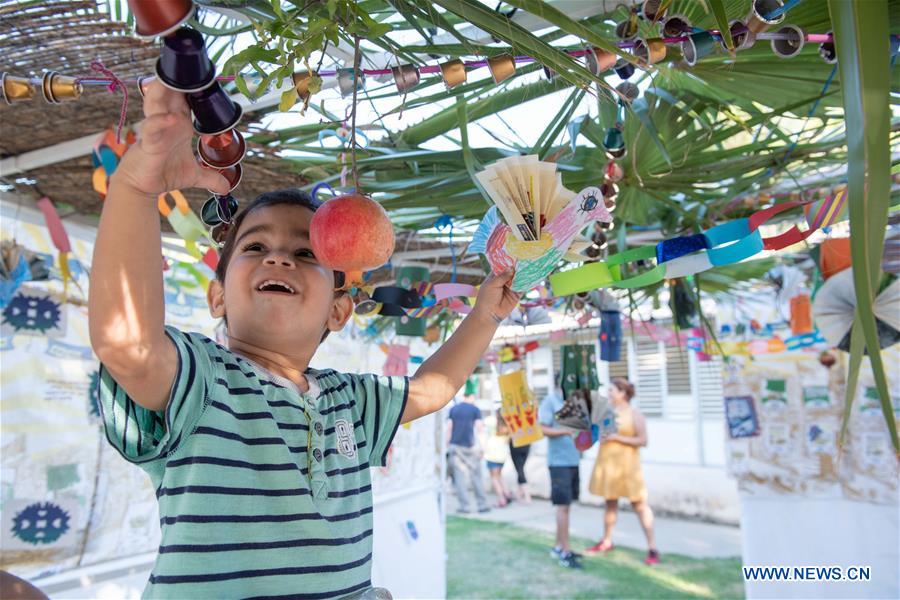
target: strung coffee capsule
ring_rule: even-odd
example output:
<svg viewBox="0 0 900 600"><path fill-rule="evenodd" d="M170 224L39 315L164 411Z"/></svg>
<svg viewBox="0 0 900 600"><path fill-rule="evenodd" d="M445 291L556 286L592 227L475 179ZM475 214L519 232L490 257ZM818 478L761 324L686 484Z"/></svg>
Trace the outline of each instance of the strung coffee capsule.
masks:
<svg viewBox="0 0 900 600"><path fill-rule="evenodd" d="M363 90L365 86L365 74L361 69L356 73L353 68L342 68L337 70L338 87L342 98L352 96L354 89L354 85L357 91Z"/></svg>
<svg viewBox="0 0 900 600"><path fill-rule="evenodd" d="M805 31L801 28L795 25L786 25L778 30L775 34L781 37L770 41L773 52L781 58L791 58L799 54L804 45L806 36Z"/></svg>
<svg viewBox="0 0 900 600"><path fill-rule="evenodd" d="M185 93L198 92L211 86L216 82L214 65L208 57L203 37L198 31L188 28L182 27L174 33L163 38L159 58L156 63L156 76L162 84L176 91Z"/></svg>
<svg viewBox="0 0 900 600"><path fill-rule="evenodd" d="M224 169L212 169L206 166L201 163L201 167L214 170L225 178L230 186L228 192L225 194L230 194L240 183L242 176L242 168L239 163ZM208 190L210 193L215 194L212 190Z"/></svg>
<svg viewBox="0 0 900 600"><path fill-rule="evenodd" d="M682 36L688 34L692 31L692 24L684 15L672 15L665 18L663 22L662 29L663 37L668 38L673 38Z"/></svg>
<svg viewBox="0 0 900 600"><path fill-rule="evenodd" d="M646 20L654 22L659 20L664 17L668 8L669 4L671 4L670 0L645 0L641 6L640 11L640 16Z"/></svg>
<svg viewBox="0 0 900 600"><path fill-rule="evenodd" d="M756 42L756 37L754 33L749 31L744 23L739 20L734 20L730 22L729 26L735 50L741 50L750 48ZM721 42L723 48L728 51L724 37Z"/></svg>
<svg viewBox="0 0 900 600"><path fill-rule="evenodd" d="M715 41L712 34L706 31L691 34L681 45L682 54L686 63L690 66L696 65L699 60L711 54L715 48Z"/></svg>
<svg viewBox="0 0 900 600"><path fill-rule="evenodd" d="M221 134L233 128L240 121L242 114L242 107L232 100L217 81L214 84L200 92L188 94L187 100L194 116L193 127L198 134L211 136Z"/></svg>
<svg viewBox="0 0 900 600"><path fill-rule="evenodd" d="M292 78L294 86L300 100L306 101L311 96L310 85L312 81L312 74L307 71L300 71L292 74Z"/></svg>
<svg viewBox="0 0 900 600"><path fill-rule="evenodd" d="M624 137L622 130L617 127L608 128L603 141L603 146L606 151L608 158L620 158L625 155L626 151Z"/></svg>
<svg viewBox="0 0 900 600"><path fill-rule="evenodd" d="M11 75L4 72L0 77L0 94L7 105L17 101L29 100L33 98L36 92L35 86L30 78Z"/></svg>
<svg viewBox="0 0 900 600"><path fill-rule="evenodd" d="M224 195L212 195L203 205L200 216L203 223L209 227L214 227L221 223L231 223L238 211L238 201L230 194Z"/></svg>
<svg viewBox="0 0 900 600"><path fill-rule="evenodd" d="M616 161L609 161L606 165L604 171L604 179L611 182L619 182L624 176L624 170Z"/></svg>
<svg viewBox="0 0 900 600"><path fill-rule="evenodd" d="M166 36L174 31L192 16L194 9L193 0L158 0L154 1L142 0L128 0L129 9L135 20L135 32L142 37Z"/></svg>
<svg viewBox="0 0 900 600"><path fill-rule="evenodd" d="M382 308L382 304L376 302L367 296L366 298L357 303L354 310L356 314L361 316L379 314Z"/></svg>
<svg viewBox="0 0 900 600"><path fill-rule="evenodd" d="M399 93L406 93L420 83L420 73L417 67L410 64L397 66L392 68L393 77Z"/></svg>
<svg viewBox="0 0 900 600"><path fill-rule="evenodd" d="M616 90L628 103L632 102L640 96L640 90L637 85L629 81L625 81L616 86Z"/></svg>
<svg viewBox="0 0 900 600"><path fill-rule="evenodd" d="M634 65L623 58L620 58L617 62L615 68L615 72L621 79L626 80L630 78L634 74L636 69Z"/></svg>
<svg viewBox="0 0 900 600"><path fill-rule="evenodd" d="M619 191L619 187L614 183L610 182L606 182L600 185L600 189L605 201L614 202L616 201Z"/></svg>
<svg viewBox="0 0 900 600"><path fill-rule="evenodd" d="M769 17L768 15L777 9L783 8L783 0L752 0L750 11L746 20L747 29L755 34L762 33L772 26L782 22L784 19L784 14L782 13L775 17Z"/></svg>
<svg viewBox="0 0 900 600"><path fill-rule="evenodd" d="M203 135L199 137L197 149L199 158L210 167L222 169L230 167L240 162L244 157L246 149L246 144L242 135L235 128L217 135Z"/></svg>
<svg viewBox="0 0 900 600"><path fill-rule="evenodd" d="M638 32L638 24L636 19L632 18L617 24L615 32L616 32L617 37L624 41L629 41L635 38Z"/></svg>
<svg viewBox="0 0 900 600"><path fill-rule="evenodd" d="M597 76L611 69L616 65L618 58L617 54L595 47L589 49L585 56L586 66L591 73Z"/></svg>
<svg viewBox="0 0 900 600"><path fill-rule="evenodd" d="M633 51L640 65L645 66L655 64L663 60L666 55L666 46L662 39L658 38L644 39L643 38L636 41Z"/></svg>
<svg viewBox="0 0 900 600"><path fill-rule="evenodd" d="M139 92L142 98L145 97L150 85L156 78L152 75L144 75L138 77L136 81Z"/></svg>
<svg viewBox="0 0 900 600"><path fill-rule="evenodd" d="M837 57L835 44L832 37L830 42L824 42L819 45L819 54L826 63L831 64L837 63ZM833 35L830 30L827 35Z"/></svg>
<svg viewBox="0 0 900 600"><path fill-rule="evenodd" d="M501 55L488 58L488 67L495 84L498 84L514 75L516 67L514 57L509 54L503 54Z"/></svg>
<svg viewBox="0 0 900 600"><path fill-rule="evenodd" d="M449 89L465 83L467 78L465 65L461 59L454 59L440 64L441 76L447 88Z"/></svg>
<svg viewBox="0 0 900 600"><path fill-rule="evenodd" d="M81 83L74 77L60 75L57 71L48 71L43 74L41 81L43 98L49 103L58 104L64 101L76 100L81 97L83 89Z"/></svg>

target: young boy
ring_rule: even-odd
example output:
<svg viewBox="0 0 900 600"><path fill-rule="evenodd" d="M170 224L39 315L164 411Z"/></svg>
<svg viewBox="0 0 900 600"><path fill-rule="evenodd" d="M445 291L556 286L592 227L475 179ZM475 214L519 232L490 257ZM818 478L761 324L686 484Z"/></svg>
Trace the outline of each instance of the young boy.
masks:
<svg viewBox="0 0 900 600"><path fill-rule="evenodd" d="M509 289L512 273L488 278L478 294L477 305L445 345L420 367L414 378L355 375L308 369L308 363L327 332L341 330L354 309L348 294L334 290L342 276L318 264L309 247L309 225L315 206L306 195L288 191L265 194L240 214L229 232L208 297L212 316L227 319L228 349L202 336L165 327L160 237L156 197L166 190L200 187L221 193L228 190L224 177L199 167L193 153L190 114L183 95L153 83L146 95L139 141L124 156L111 181L100 224L91 273L90 330L93 347L102 364L101 404L108 441L128 460L141 466L153 480L159 504L162 536L159 553L144 596L169 598L236 597L329 598L358 593L370 587L372 544L372 499L369 466L381 466L398 425L441 409L463 385L489 343L498 323L516 306L519 297Z"/></svg>

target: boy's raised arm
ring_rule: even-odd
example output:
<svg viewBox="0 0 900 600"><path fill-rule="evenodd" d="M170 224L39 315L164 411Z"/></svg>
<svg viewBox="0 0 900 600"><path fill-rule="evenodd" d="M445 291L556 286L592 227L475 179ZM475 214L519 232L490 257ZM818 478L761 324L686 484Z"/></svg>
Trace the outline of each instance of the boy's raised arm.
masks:
<svg viewBox="0 0 900 600"><path fill-rule="evenodd" d="M212 171L200 168L193 155L190 113L183 95L154 82L147 92L144 104L145 119L139 131L138 142L127 151L111 180L101 216L91 269L89 304L89 325L92 348L118 384L140 405L152 410L164 410L177 367L176 349L164 330L164 298L160 231L157 194L176 189L199 187L225 192L228 186L223 177Z"/></svg>
<svg viewBox="0 0 900 600"><path fill-rule="evenodd" d="M403 424L441 409L451 400L474 370L493 337L500 322L507 317L519 302L519 295L510 289L514 271L497 275L490 275L481 286L474 308L442 347L422 364L410 381L408 399L402 418Z"/></svg>

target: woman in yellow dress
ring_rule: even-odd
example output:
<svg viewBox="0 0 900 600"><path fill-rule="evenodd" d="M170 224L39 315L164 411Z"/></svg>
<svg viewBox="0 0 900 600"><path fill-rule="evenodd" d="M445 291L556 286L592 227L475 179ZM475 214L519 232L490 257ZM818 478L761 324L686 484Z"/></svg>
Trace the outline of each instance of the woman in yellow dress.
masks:
<svg viewBox="0 0 900 600"><path fill-rule="evenodd" d="M617 518L619 498L626 498L630 501L647 538L648 553L644 563L655 564L660 561L655 542L653 528L653 514L647 502L647 493L640 464L639 448L647 445L646 423L643 415L629 404L635 393L634 385L625 378L613 378L609 390L610 402L616 414L617 433L612 434L603 440L599 450L589 486L590 493L605 497L604 534L601 540L585 552L590 555L609 551L613 548L612 535Z"/></svg>

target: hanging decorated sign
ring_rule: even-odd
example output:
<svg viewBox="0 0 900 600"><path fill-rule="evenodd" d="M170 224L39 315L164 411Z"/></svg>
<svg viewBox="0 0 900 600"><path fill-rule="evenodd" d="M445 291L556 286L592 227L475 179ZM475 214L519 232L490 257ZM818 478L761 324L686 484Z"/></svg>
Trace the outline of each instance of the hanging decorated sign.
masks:
<svg viewBox="0 0 900 600"><path fill-rule="evenodd" d="M498 380L502 401L501 414L510 429L510 438L514 447L520 447L531 444L541 439L543 435L541 428L537 421L537 407L532 393L527 384L524 371L518 370L513 372L505 374L499 376Z"/></svg>

